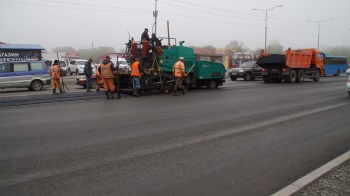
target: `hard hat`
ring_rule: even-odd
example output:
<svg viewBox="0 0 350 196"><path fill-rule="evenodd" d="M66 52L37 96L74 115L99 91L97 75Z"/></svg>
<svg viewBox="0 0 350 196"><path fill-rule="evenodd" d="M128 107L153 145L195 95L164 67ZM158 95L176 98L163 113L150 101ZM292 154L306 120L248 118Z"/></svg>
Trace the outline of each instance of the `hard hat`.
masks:
<svg viewBox="0 0 350 196"><path fill-rule="evenodd" d="M184 57L180 57L179 60L184 60Z"/></svg>

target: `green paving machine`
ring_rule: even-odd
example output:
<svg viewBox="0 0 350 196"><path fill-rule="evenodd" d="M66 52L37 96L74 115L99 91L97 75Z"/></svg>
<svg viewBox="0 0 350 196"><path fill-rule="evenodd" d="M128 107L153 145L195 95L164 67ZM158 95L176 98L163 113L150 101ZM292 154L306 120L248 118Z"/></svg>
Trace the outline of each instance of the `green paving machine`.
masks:
<svg viewBox="0 0 350 196"><path fill-rule="evenodd" d="M184 62L186 75L183 80L184 87L187 89L192 89L206 87L209 89L215 89L223 85L225 76L225 68L223 64L209 61L197 61L193 48L187 47L183 45L184 41L180 41L178 45L176 45L176 39L172 38L165 38L169 40L169 45L163 46L156 42L149 42L145 41L141 42L133 42L130 40L126 45L126 52L124 58L126 58L129 64L131 65L137 56L140 60L141 64L147 73L141 76L141 92L148 92L153 93L157 92L164 93L168 93L172 91L175 84L175 79L172 73L173 65L178 61L179 57L184 57ZM132 92L132 85L130 71L117 69L115 72L115 83L122 92ZM174 46L170 44L170 39L175 42Z"/></svg>

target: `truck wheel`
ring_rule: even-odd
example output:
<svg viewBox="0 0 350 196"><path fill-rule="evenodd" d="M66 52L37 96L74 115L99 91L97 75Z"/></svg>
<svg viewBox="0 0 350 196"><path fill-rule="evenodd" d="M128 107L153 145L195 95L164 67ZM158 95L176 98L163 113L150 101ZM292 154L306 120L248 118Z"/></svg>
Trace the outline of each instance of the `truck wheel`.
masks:
<svg viewBox="0 0 350 196"><path fill-rule="evenodd" d="M247 81L251 81L252 80L252 76L251 73L246 73L244 77L244 80Z"/></svg>
<svg viewBox="0 0 350 196"><path fill-rule="evenodd" d="M79 73L79 70L76 70L76 74L78 77Z"/></svg>
<svg viewBox="0 0 350 196"><path fill-rule="evenodd" d="M214 80L209 80L207 84L207 88L209 89L213 89L218 88L218 85L216 81Z"/></svg>
<svg viewBox="0 0 350 196"><path fill-rule="evenodd" d="M316 72L316 76L312 79L316 82L318 82L320 79L320 75L321 75L319 70L317 70Z"/></svg>
<svg viewBox="0 0 350 196"><path fill-rule="evenodd" d="M72 75L72 73L70 69L68 69L68 74L71 75Z"/></svg>
<svg viewBox="0 0 350 196"><path fill-rule="evenodd" d="M230 77L232 81L236 81L238 79L235 77L231 77L233 76Z"/></svg>
<svg viewBox="0 0 350 196"><path fill-rule="evenodd" d="M288 78L290 82L291 83L295 83L296 81L297 75L295 70L291 70Z"/></svg>
<svg viewBox="0 0 350 196"><path fill-rule="evenodd" d="M298 70L297 72L297 76L296 80L298 83L302 83L304 80L305 76L305 72L302 70Z"/></svg>

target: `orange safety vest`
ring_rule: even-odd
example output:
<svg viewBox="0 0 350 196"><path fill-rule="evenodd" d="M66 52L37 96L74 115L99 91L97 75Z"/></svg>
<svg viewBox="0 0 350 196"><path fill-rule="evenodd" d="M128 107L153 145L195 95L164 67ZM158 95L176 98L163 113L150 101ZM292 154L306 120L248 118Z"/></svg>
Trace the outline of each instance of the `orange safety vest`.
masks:
<svg viewBox="0 0 350 196"><path fill-rule="evenodd" d="M111 69L111 62L107 64L100 64L101 72L101 74L103 78L114 78L114 75Z"/></svg>
<svg viewBox="0 0 350 196"><path fill-rule="evenodd" d="M132 65L131 70L131 74L132 78L133 76L137 77L141 77L141 74L139 68L139 62L134 62Z"/></svg>
<svg viewBox="0 0 350 196"><path fill-rule="evenodd" d="M60 67L58 65L54 65L52 68L52 78L55 79L59 79L60 77Z"/></svg>
<svg viewBox="0 0 350 196"><path fill-rule="evenodd" d="M185 73L185 70L184 63L183 63L180 61L179 61L175 63L172 70L173 71L173 75L176 77L184 77Z"/></svg>
<svg viewBox="0 0 350 196"><path fill-rule="evenodd" d="M101 66L99 65L96 70L96 77L101 77L102 76L98 70L98 68Z"/></svg>

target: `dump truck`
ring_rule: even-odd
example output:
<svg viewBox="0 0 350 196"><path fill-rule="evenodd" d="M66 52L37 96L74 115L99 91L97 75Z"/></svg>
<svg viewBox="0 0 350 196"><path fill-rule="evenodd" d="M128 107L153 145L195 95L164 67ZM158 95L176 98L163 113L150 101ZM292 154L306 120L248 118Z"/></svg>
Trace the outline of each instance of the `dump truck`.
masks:
<svg viewBox="0 0 350 196"><path fill-rule="evenodd" d="M323 61L324 55L323 53L313 48L307 49L303 49L293 50L290 48L286 50L284 55L280 54L265 54L263 49L261 52L256 64L263 68L262 75L264 82L269 83L278 83L283 81L287 83L292 83L296 82L301 83L306 79L312 79L315 81L319 81L320 77L324 75L324 65Z"/></svg>
<svg viewBox="0 0 350 196"><path fill-rule="evenodd" d="M154 44L154 43L145 41L133 42L131 40L127 43L124 57L130 65L133 63L135 58L138 57L142 66L148 74L144 74L140 79L141 88L140 89L143 93L148 92L152 93L157 92L164 93L168 93L173 90L175 83L175 79L172 73L173 65L178 61L179 57L184 57L184 61L186 76L183 80L184 87L187 89L205 87L211 89L215 89L224 84L225 68L223 64L209 61L196 61L196 57L193 48L187 47L183 45L184 41L180 41L176 46L176 38L168 38L174 41L175 39L175 44L170 44L163 46ZM121 92L133 92L132 88L131 75L130 71L118 69L114 72L115 76L114 83L120 88Z"/></svg>

